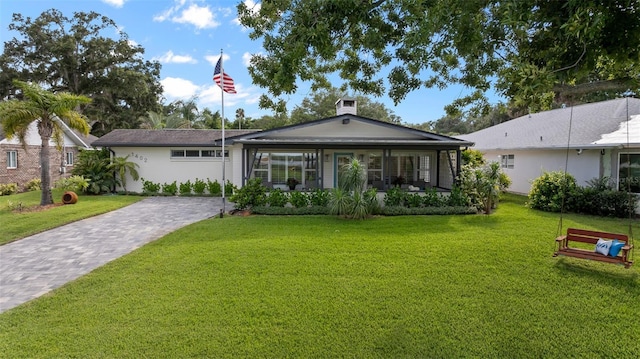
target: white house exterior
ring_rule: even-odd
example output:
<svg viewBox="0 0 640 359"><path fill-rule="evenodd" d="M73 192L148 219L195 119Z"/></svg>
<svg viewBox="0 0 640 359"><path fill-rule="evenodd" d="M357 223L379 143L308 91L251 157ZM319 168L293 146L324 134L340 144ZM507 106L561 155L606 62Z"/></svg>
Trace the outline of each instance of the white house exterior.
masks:
<svg viewBox="0 0 640 359"><path fill-rule="evenodd" d="M331 188L336 186L340 173L340 166L355 157L361 160L366 166L369 186L381 190L400 184L417 191L430 187L450 189L460 169L460 151L472 145L471 142L358 116L344 109L351 103L345 103L342 114L329 118L265 131L247 130L226 130L225 147L228 152L225 170L225 178L240 187L252 178L259 177L267 186L289 190L288 179L295 178L298 183L294 189ZM193 181L197 178L222 181L221 130L115 130L92 143L97 147L108 147L116 156L123 157L129 155L129 160L138 163L140 176L155 183L164 183ZM128 179L127 190L142 192L142 182Z"/></svg>
<svg viewBox="0 0 640 359"><path fill-rule="evenodd" d="M632 178L640 179L640 99L628 98L612 100L557 109L523 116L501 124L459 137L475 143L474 148L482 152L486 160L501 162L503 171L513 180L510 190L517 193L528 194L532 181L546 171L566 171L575 177L578 185L585 186L589 180L608 176L618 184L625 183L630 168ZM632 191L640 192L639 182L633 182Z"/></svg>
<svg viewBox="0 0 640 359"><path fill-rule="evenodd" d="M0 152L2 156L0 160L0 184L17 183L22 190L25 184L31 180L40 178L40 153L42 141L38 133L37 122L33 121L30 126L25 138L26 150L15 136L9 140L0 128ZM92 135L84 136L72 130L62 122L58 122L63 127L63 146L59 152L53 140L49 140L51 177L53 183L61 177L68 176L77 158L79 148L86 149L91 148L90 144L98 138Z"/></svg>

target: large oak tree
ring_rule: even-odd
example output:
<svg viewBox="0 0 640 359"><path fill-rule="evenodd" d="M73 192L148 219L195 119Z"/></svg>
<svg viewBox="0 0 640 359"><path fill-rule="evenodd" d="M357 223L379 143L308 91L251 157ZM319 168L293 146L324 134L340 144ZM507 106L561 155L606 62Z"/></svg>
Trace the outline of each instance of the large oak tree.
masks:
<svg viewBox="0 0 640 359"><path fill-rule="evenodd" d="M35 19L15 14L8 28L20 35L4 43L4 50L0 58L0 98L11 98L17 89L12 83L13 78L36 83L53 92L63 91L86 96L94 101L82 111L90 120L93 134L101 135L115 128L134 128L138 126L137 119L151 111L160 111L162 87L159 81L160 65L157 61L147 61L143 59L144 48L129 41L127 34L121 31L112 20L93 12L75 12L72 17L66 17L58 10L50 9Z"/></svg>
<svg viewBox="0 0 640 359"><path fill-rule="evenodd" d="M472 103L488 109L486 94L491 88L509 99L512 107L527 108L534 111L551 107L555 103L582 101L587 96L603 98L617 96L629 90L638 93L640 73L640 0L334 0L279 0L261 2L260 7L250 8L244 3L238 6L240 22L250 29L250 38L263 40L264 53L254 56L249 70L255 83L267 89L269 93L262 98L261 105L275 107L282 104L283 95L295 92L301 80L310 82L313 89L330 87L329 75L339 75L345 85L364 94L387 95L398 104L410 92L420 88L442 88L454 84L460 84L474 90L471 94L457 100L448 107L450 114ZM390 70L385 79L381 74L383 69Z"/></svg>

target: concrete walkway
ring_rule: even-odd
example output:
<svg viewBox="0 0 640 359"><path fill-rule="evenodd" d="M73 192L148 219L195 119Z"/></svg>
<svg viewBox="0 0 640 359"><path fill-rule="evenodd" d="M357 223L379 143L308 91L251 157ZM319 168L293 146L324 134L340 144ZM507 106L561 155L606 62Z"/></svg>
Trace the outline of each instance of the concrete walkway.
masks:
<svg viewBox="0 0 640 359"><path fill-rule="evenodd" d="M40 296L144 245L184 226L219 214L222 207L222 199L207 197L151 197L121 209L73 223L19 240L0 247L0 313Z"/></svg>

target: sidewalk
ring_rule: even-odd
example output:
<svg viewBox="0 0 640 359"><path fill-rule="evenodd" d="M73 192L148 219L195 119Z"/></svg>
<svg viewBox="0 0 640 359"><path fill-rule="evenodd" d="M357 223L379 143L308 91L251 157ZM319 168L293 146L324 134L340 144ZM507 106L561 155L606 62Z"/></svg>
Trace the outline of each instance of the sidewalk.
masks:
<svg viewBox="0 0 640 359"><path fill-rule="evenodd" d="M222 199L215 197L151 197L126 207L101 215L76 222L0 246L0 313L40 296L144 245L184 226L219 214L222 207Z"/></svg>

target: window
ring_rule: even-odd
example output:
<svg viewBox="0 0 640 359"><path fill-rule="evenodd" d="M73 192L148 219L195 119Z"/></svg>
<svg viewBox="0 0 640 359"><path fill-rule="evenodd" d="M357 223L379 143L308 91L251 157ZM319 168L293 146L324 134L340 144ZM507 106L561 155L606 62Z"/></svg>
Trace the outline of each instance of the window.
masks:
<svg viewBox="0 0 640 359"><path fill-rule="evenodd" d="M73 166L74 164L74 153L72 152L66 152L65 157L66 162L66 166Z"/></svg>
<svg viewBox="0 0 640 359"><path fill-rule="evenodd" d="M316 154L312 152L300 153L273 153L265 152L256 154L256 159L253 165L252 176L255 178L261 178L263 183L271 182L274 185L286 186L288 179L292 178L296 179L299 183L308 186L315 184L317 179L317 171L316 169L318 160Z"/></svg>
<svg viewBox="0 0 640 359"><path fill-rule="evenodd" d="M430 156L426 155L421 155L419 156L418 157L418 178L419 182L424 182L428 183L431 182L430 176L431 172Z"/></svg>
<svg viewBox="0 0 640 359"><path fill-rule="evenodd" d="M171 151L171 159L182 159L187 158L192 159L201 158L205 159L218 158L222 158L222 150L220 149L215 150L205 149L175 149ZM229 151L225 149L225 157L229 158Z"/></svg>
<svg viewBox="0 0 640 359"><path fill-rule="evenodd" d="M17 168L17 151L8 151L7 154L7 168Z"/></svg>
<svg viewBox="0 0 640 359"><path fill-rule="evenodd" d="M625 153L619 155L619 189L623 190L630 186L631 192L640 193L640 154L635 154Z"/></svg>
<svg viewBox="0 0 640 359"><path fill-rule="evenodd" d="M501 166L502 168L506 168L513 169L514 167L514 156L513 154L510 154L506 155L502 155L501 158Z"/></svg>

